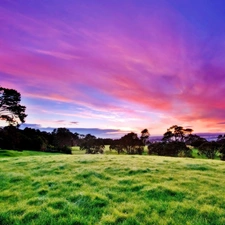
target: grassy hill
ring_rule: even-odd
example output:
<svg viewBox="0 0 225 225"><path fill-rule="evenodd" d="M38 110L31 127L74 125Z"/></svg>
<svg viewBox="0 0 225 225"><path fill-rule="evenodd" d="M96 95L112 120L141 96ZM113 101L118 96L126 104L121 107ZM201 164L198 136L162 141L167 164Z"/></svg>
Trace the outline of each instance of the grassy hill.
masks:
<svg viewBox="0 0 225 225"><path fill-rule="evenodd" d="M221 161L150 156L106 155L51 155L42 156L8 157L0 158L0 224L7 225L53 225L106 224L119 224L128 225L149 224L176 225L180 224L201 225L225 225L225 197L224 193L225 179L225 164Z"/></svg>

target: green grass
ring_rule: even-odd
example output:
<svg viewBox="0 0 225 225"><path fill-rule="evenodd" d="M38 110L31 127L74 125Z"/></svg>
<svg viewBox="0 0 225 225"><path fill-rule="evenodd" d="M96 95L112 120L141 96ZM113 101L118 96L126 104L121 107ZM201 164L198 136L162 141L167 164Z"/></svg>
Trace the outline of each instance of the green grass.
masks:
<svg viewBox="0 0 225 225"><path fill-rule="evenodd" d="M30 151L24 150L24 151L8 150L4 150L0 149L0 158L9 157L14 157L29 156L44 156L49 155L58 154L60 153L50 153L46 152L34 151Z"/></svg>
<svg viewBox="0 0 225 225"><path fill-rule="evenodd" d="M94 225L115 225L119 224L128 225L148 224L173 225L181 224L192 225L225 225L225 197L224 193L225 179L225 164L221 161L150 156L106 155L51 155L42 156L12 157L0 158L0 225L77 225L81 224Z"/></svg>
<svg viewBox="0 0 225 225"><path fill-rule="evenodd" d="M80 155L85 154L85 150L80 150L80 147L79 146L76 146L72 147L72 154L76 155ZM104 154L109 155L118 155L117 151L114 150L110 151L109 146L111 145L105 145Z"/></svg>
<svg viewBox="0 0 225 225"><path fill-rule="evenodd" d="M199 155L198 153L198 149L194 148L192 150L192 156L197 159L206 159L208 158L204 155ZM220 159L220 155L219 151L216 155L214 160L222 160Z"/></svg>

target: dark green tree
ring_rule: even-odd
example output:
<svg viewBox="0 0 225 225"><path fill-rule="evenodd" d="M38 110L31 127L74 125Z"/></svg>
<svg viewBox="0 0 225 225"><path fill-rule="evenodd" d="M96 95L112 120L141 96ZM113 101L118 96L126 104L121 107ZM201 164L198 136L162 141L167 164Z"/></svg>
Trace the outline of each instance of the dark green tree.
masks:
<svg viewBox="0 0 225 225"><path fill-rule="evenodd" d="M123 153L123 152L129 154L139 154L141 155L144 151L144 144L141 139L139 139L137 134L133 132L132 132L125 135L121 138L117 140L115 140L113 144L110 147L110 149L114 149L117 150L118 154Z"/></svg>
<svg viewBox="0 0 225 225"><path fill-rule="evenodd" d="M118 154L122 153L126 153L125 152L122 145L120 143L120 139L116 139L114 140L113 140L109 147L110 151L114 150L118 152Z"/></svg>
<svg viewBox="0 0 225 225"><path fill-rule="evenodd" d="M127 134L121 138L121 144L127 153L128 154L139 154L141 155L144 151L144 146L143 142L139 139L137 134L132 132Z"/></svg>
<svg viewBox="0 0 225 225"><path fill-rule="evenodd" d="M210 141L212 142L205 142L201 145L200 146L198 149L200 155L204 155L209 159L214 159L217 153L219 153L219 148L220 148L219 144L215 141Z"/></svg>
<svg viewBox="0 0 225 225"><path fill-rule="evenodd" d="M47 149L48 140L45 137L44 135L46 134L45 132L41 132L41 131L37 129L29 128L26 127L23 131L21 129L20 145L20 149L29 150L44 151L48 150Z"/></svg>
<svg viewBox="0 0 225 225"><path fill-rule="evenodd" d="M1 128L0 137L1 137L0 148L5 149L15 150L19 149L20 137L20 131L17 127L10 125L12 126L7 126L2 129Z"/></svg>
<svg viewBox="0 0 225 225"><path fill-rule="evenodd" d="M94 135L88 134L81 140L81 141L79 145L81 150L86 150L86 154L96 154L98 153L103 154L104 152L105 145L104 144L103 139L99 138L97 139Z"/></svg>
<svg viewBox="0 0 225 225"><path fill-rule="evenodd" d="M58 129L54 129L52 133L53 137L53 144L58 151L69 154L72 154L72 151L70 147L74 146L75 145L75 141L73 135L73 133L68 130L70 129L64 128L56 128Z"/></svg>
<svg viewBox="0 0 225 225"><path fill-rule="evenodd" d="M0 88L0 119L5 121L8 122L9 125L17 125L17 127L20 123L24 123L27 115L25 113L26 107L21 105L20 104L21 98L21 94L15 90L13 89L9 89L1 87Z"/></svg>
<svg viewBox="0 0 225 225"><path fill-rule="evenodd" d="M190 149L186 146L184 142L175 141L167 143L165 142L163 142L153 143L148 146L148 154L153 155L165 156L180 157L191 157L191 149Z"/></svg>
<svg viewBox="0 0 225 225"><path fill-rule="evenodd" d="M219 149L220 156L221 160L225 161L225 133L223 136L222 134L217 137L217 142Z"/></svg>
<svg viewBox="0 0 225 225"><path fill-rule="evenodd" d="M190 136L193 130L188 128L186 129L181 126L174 125L170 127L164 135L162 139L162 142L160 142L149 144L148 149L148 154L151 154L164 156L187 157L192 157L192 150L186 146L185 140Z"/></svg>
<svg viewBox="0 0 225 225"><path fill-rule="evenodd" d="M221 144L223 145L220 145L219 149L220 157L221 160L225 161L225 144Z"/></svg>

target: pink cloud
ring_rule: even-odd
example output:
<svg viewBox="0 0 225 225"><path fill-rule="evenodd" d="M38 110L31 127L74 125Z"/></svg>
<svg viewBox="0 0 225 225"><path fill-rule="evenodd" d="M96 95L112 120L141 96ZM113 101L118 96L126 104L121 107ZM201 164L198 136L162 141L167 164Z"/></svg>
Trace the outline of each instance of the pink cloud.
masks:
<svg viewBox="0 0 225 225"><path fill-rule="evenodd" d="M90 12L87 6L80 7L88 14L77 13L74 19L72 12L73 4L69 6L63 6L71 20L64 21L56 16L43 14L34 16L8 10L0 7L1 18L3 22L4 37L0 37L1 50L0 55L0 73L5 74L1 82L8 87L19 88L27 98L47 100L76 105L101 112L99 118L116 120L111 113L108 117L104 114L109 110L131 118L137 119L141 115L129 108L135 105L146 110L167 115L172 124L175 119L183 122L196 121L207 124L219 123L224 120L225 104L222 97L225 89L225 78L223 60L225 56L224 51L213 52L214 45L219 49L225 47L224 43L216 44L212 41L206 44L202 42L201 32L180 13L169 4L160 4L150 9L141 8L140 15L131 3L130 9L136 19L131 24L130 17L123 13L124 2L115 17L114 12L107 8L103 5L91 6L97 9ZM97 113L86 112L81 116L98 118ZM106 10L105 14L96 13L98 8Z"/></svg>

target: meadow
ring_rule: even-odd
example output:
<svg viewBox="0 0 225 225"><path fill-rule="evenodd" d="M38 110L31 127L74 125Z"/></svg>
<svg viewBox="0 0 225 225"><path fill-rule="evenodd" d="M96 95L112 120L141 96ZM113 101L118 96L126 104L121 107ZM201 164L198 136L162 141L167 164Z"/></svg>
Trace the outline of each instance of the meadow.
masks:
<svg viewBox="0 0 225 225"><path fill-rule="evenodd" d="M28 156L28 152L25 156L0 157L0 225L79 225L83 224L92 225L111 225L115 224L132 225L146 224L175 225L179 224L196 225L225 225L225 197L224 193L225 179L225 166L224 162L216 160L177 158L142 155L97 155L77 154L71 155L53 154Z"/></svg>

